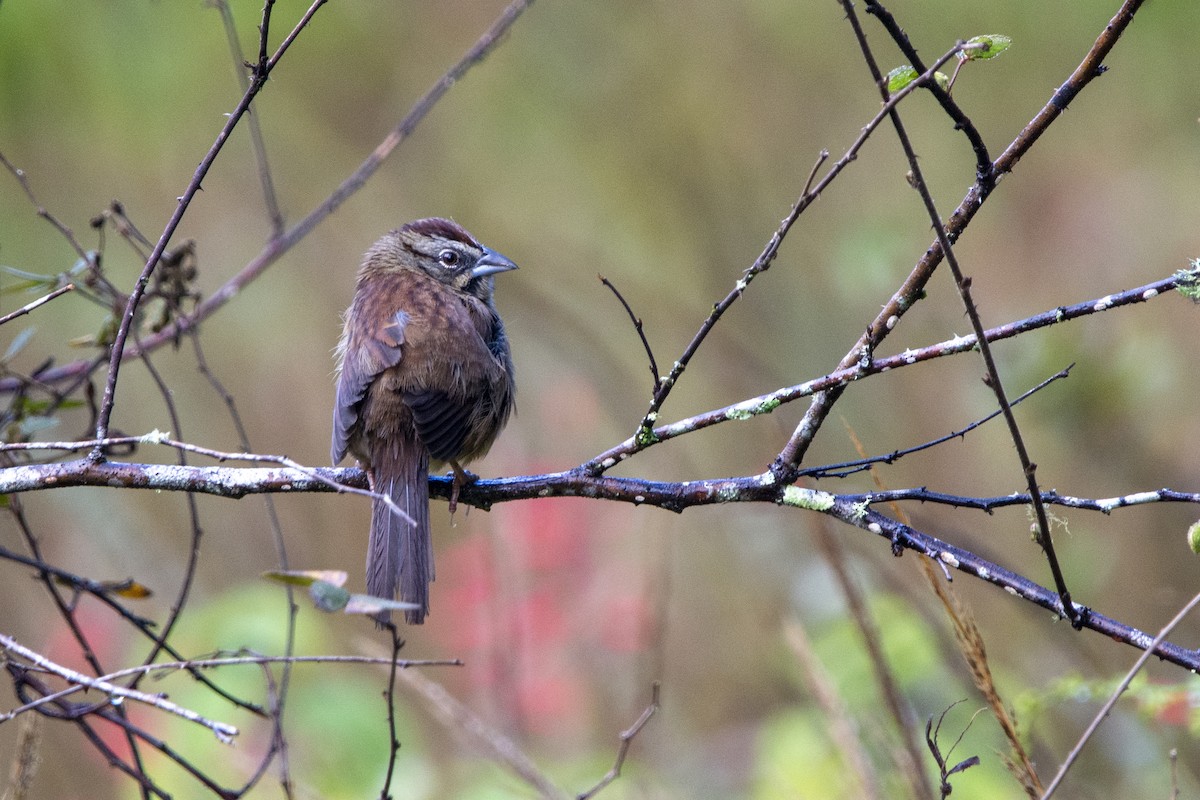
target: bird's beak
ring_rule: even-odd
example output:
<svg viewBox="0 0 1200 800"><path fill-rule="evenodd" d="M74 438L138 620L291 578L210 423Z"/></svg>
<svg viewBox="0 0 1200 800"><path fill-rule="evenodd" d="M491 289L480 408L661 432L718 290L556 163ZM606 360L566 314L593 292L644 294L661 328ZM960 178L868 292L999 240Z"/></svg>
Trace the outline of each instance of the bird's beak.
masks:
<svg viewBox="0 0 1200 800"><path fill-rule="evenodd" d="M481 278L491 276L502 272L519 269L516 264L504 256L485 247L483 256L477 261L471 272L472 278Z"/></svg>

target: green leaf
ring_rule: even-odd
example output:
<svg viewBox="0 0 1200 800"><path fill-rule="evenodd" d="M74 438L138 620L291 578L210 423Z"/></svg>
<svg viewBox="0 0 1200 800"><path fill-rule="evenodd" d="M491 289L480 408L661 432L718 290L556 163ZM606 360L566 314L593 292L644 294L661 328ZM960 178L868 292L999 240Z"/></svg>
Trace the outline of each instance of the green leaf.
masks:
<svg viewBox="0 0 1200 800"><path fill-rule="evenodd" d="M1187 533L1187 538L1189 546L1194 553L1200 554L1200 520L1190 526Z"/></svg>
<svg viewBox="0 0 1200 800"><path fill-rule="evenodd" d="M905 65L891 70L887 76L887 90L890 95L902 90L921 76L912 66ZM949 77L939 71L934 73L934 79L943 90L949 90Z"/></svg>
<svg viewBox="0 0 1200 800"><path fill-rule="evenodd" d="M340 611L346 607L351 598L351 594L343 588L321 580L313 581L309 589L309 594L317 609L329 613Z"/></svg>
<svg viewBox="0 0 1200 800"><path fill-rule="evenodd" d="M905 88L919 77L919 73L910 65L905 65L893 69L887 75L887 90L889 94L893 94Z"/></svg>
<svg viewBox="0 0 1200 800"><path fill-rule="evenodd" d="M987 60L995 57L1009 48L1012 43L1011 37L1000 34L979 35L967 41L962 51L962 57L966 60Z"/></svg>
<svg viewBox="0 0 1200 800"><path fill-rule="evenodd" d="M344 585L348 577L347 572L335 570L303 570L301 571L268 571L263 573L264 578L287 584L301 586L310 586L319 581L340 587Z"/></svg>

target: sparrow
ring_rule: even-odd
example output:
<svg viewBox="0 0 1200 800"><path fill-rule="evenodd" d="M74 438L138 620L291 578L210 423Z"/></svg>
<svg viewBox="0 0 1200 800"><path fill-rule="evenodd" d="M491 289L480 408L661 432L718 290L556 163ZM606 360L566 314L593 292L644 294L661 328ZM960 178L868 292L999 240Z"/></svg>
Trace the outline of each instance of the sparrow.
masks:
<svg viewBox="0 0 1200 800"><path fill-rule="evenodd" d="M429 610L429 584L435 577L429 516L428 476L430 465L448 464L455 473L450 507L453 513L460 487L476 478L461 466L486 454L514 410L514 369L507 336L493 299L494 275L518 268L511 260L483 245L457 223L440 217L413 221L383 236L365 253L338 347L331 458L335 465L351 453L366 471L374 497L366 565L368 594L415 604L404 613L408 624L421 624ZM389 611L375 615L379 624L390 623Z"/></svg>

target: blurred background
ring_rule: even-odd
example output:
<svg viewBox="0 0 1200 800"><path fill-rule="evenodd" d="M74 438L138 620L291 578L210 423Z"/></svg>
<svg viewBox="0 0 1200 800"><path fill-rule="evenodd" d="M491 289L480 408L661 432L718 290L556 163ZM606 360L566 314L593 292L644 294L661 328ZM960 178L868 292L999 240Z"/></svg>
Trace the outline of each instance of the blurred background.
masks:
<svg viewBox="0 0 1200 800"><path fill-rule="evenodd" d="M840 5L766 0L723 2L536 2L494 54L457 84L368 184L201 328L208 366L234 397L254 449L318 466L328 461L334 347L361 253L385 231L417 216L449 215L522 267L497 285L518 372L518 414L477 472L489 477L567 470L633 434L651 390L645 355L627 316L596 275L609 277L641 317L663 372L768 241L824 148L839 158L880 104ZM438 571L427 625L407 631L407 658L462 658L466 665L421 670L573 793L590 787L611 765L619 738L662 684L662 708L634 743L623 775L602 797L860 797L787 632L802 630L857 725L885 796L906 796L893 759L897 742L858 635L813 533L827 525L872 609L916 725L948 708L945 745L971 725L953 756L983 760L953 782L971 798L1019 796L1002 763L1003 741L972 684L913 555L895 560L884 541L793 509L749 505L670 512L555 498L448 516L444 502L433 504ZM1200 5L1162 0L1143 9L1097 79L998 188L957 248L988 326L1166 278L1199 254L1200 100L1190 63ZM147 237L156 239L240 93L220 13L205 2L8 2L0 4L0 152L25 171L39 202L102 254L107 277L127 292L142 264L112 230L102 240L88 223L116 198ZM927 248L932 235L891 130L883 127L788 237L776 262L719 323L661 414L669 422L829 372ZM1094 498L1167 487L1196 492L1200 473L1197 308L1175 295L1004 342L995 349L1011 395L1075 362L1073 373L1018 408L1043 487ZM293 224L330 193L504 8L497 0L357 1L325 6L277 68L255 106L284 215ZM996 157L1067 77L1118 4L924 1L889 6L929 62L964 37L1003 32L1015 42L998 60L967 65L953 91ZM962 575L953 581L982 628L996 678L1047 781L1099 704L1094 694L1132 663L1137 653ZM1054 509L1056 545L1075 599L1132 625L1157 631L1196 590L1200 571L1183 538L1198 509L1160 504L1103 515ZM183 496L75 488L21 498L48 561L96 579L136 578L156 591L137 611L161 619L177 595L191 541ZM201 562L174 645L189 656L236 648L279 654L287 620L283 590L259 577L280 563L262 499L201 498ZM286 712L297 797L377 796L388 754L381 668L321 665L296 668ZM994 409L977 356L961 355L851 385L808 456L809 465L855 458L851 431L871 454L911 446L963 427ZM1062 797L1168 796L1174 747L1185 794L1197 792L1195 680L1177 667L1152 663L1137 698L1122 703L1076 766ZM207 296L262 250L271 230L246 129L230 140L173 241L195 240L199 290ZM432 714L420 691L403 691L395 798L532 796L533 790ZM129 435L157 429L214 449L240 450L228 412L186 345L153 353L182 417L177 430L145 366L126 363L113 425ZM780 450L808 403L796 402L768 415L679 438L626 462L615 473L667 480L760 473ZM1010 439L998 422L879 471L887 486L998 496L1024 487ZM346 570L359 591L370 508L359 496L277 496L290 567ZM233 786L244 781L269 742L269 729L178 677L145 686L245 729L232 749L193 726L138 708L133 718ZM1023 508L987 514L914 505L913 524L1047 585L1050 579ZM35 797L132 798L135 790L69 725L44 724ZM973 153L931 99L917 93L901 109L940 209L948 216L974 179ZM50 275L70 269L77 257L6 172L0 175L0 265ZM1 351L25 328L36 328L12 369L92 357L96 350L68 344L103 328L106 309L69 295L0 330ZM66 664L82 666L72 640L28 568L0 563L0 630ZM886 355L970 330L945 268L883 347ZM298 653L387 655L386 641L366 619L320 615L300 599ZM86 598L78 614L108 668L138 663L147 644ZM261 3L231 6L245 52L254 57ZM178 797L203 796L191 779L151 755L149 766ZM862 19L883 70L905 63L873 18ZM77 408L38 438L88 438L87 415ZM276 3L273 44L302 16L306 3ZM227 683L261 697L260 671L221 671ZM0 516L0 544L25 553L27 547L9 515ZM0 762L12 762L16 723L0 724ZM863 492L872 478L861 475L818 488ZM132 459L174 463L172 451L143 446ZM1187 621L1173 640L1196 646L1200 625ZM3 293L0 313L37 296ZM253 796L281 794L272 774Z"/></svg>

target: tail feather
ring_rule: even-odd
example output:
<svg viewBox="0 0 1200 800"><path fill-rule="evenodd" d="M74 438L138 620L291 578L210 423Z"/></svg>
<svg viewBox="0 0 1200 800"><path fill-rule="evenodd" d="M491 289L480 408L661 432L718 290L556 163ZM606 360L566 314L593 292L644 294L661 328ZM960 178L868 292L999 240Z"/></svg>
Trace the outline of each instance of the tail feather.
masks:
<svg viewBox="0 0 1200 800"><path fill-rule="evenodd" d="M368 593L374 596L397 599L416 604L420 607L405 612L406 622L421 625L429 609L428 584L435 578L429 516L428 479L428 456L423 446L416 442L403 443L387 442L375 454L372 465L375 491L389 496L395 504L409 519L397 513L382 499L373 500L371 528L366 567ZM390 621L390 612L381 612L376 618L381 624Z"/></svg>

